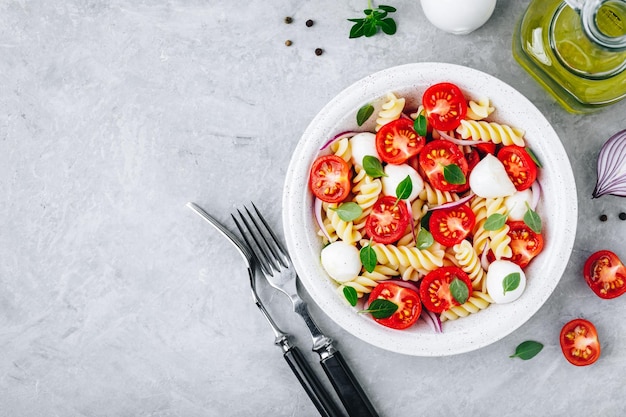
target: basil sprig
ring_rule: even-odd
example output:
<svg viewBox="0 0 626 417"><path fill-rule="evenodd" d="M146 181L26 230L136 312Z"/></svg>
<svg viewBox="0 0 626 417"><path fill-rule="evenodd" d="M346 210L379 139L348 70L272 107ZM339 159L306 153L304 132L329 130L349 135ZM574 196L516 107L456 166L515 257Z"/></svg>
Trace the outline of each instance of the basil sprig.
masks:
<svg viewBox="0 0 626 417"><path fill-rule="evenodd" d="M466 176L458 165L453 163L448 165L444 166L443 173L445 181L451 184L457 185L461 185L466 183Z"/></svg>
<svg viewBox="0 0 626 417"><path fill-rule="evenodd" d="M523 218L525 224L530 228L536 233L541 233L542 227L542 223L540 217L526 202L527 210Z"/></svg>
<svg viewBox="0 0 626 417"><path fill-rule="evenodd" d="M453 298L461 305L465 303L469 297L469 289L466 283L458 278L454 277L450 284L450 292Z"/></svg>
<svg viewBox="0 0 626 417"><path fill-rule="evenodd" d="M507 275L502 282L503 292L504 295L508 292L516 290L519 286L521 281L521 276L519 272L515 272Z"/></svg>
<svg viewBox="0 0 626 417"><path fill-rule="evenodd" d="M487 231L495 231L499 230L504 227L507 219L507 214L494 213L487 218L482 228Z"/></svg>
<svg viewBox="0 0 626 417"><path fill-rule="evenodd" d="M359 311L359 313L367 313L371 314L374 318L379 319L384 319L389 317L393 315L398 309L398 305L388 300L381 298L373 300L367 309Z"/></svg>
<svg viewBox="0 0 626 417"><path fill-rule="evenodd" d="M363 163L363 167L367 175L373 178L377 178L387 176L384 171L381 161L377 158L370 155L365 155L362 162Z"/></svg>
<svg viewBox="0 0 626 417"><path fill-rule="evenodd" d="M331 210L336 211L340 219L346 222L352 221L360 217L363 212L362 208L358 204L354 202L346 202L341 204L336 208L331 208Z"/></svg>
<svg viewBox="0 0 626 417"><path fill-rule="evenodd" d="M356 306L358 299L358 295L356 289L350 286L344 286L343 291L344 296L351 306Z"/></svg>
<svg viewBox="0 0 626 417"><path fill-rule="evenodd" d="M510 358L519 358L523 360L528 360L534 357L542 350L544 345L542 343L530 340L525 341L518 345L515 351L515 354L511 355Z"/></svg>
<svg viewBox="0 0 626 417"><path fill-rule="evenodd" d="M371 247L372 239L368 244L362 247L359 252L360 259L363 266L366 271L370 273L373 272L377 264L377 258L375 250Z"/></svg>

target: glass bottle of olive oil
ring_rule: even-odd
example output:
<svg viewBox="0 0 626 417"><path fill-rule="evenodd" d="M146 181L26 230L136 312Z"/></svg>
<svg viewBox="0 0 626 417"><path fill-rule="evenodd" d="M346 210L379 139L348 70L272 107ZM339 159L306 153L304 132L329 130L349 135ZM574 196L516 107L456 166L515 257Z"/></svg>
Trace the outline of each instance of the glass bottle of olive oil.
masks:
<svg viewBox="0 0 626 417"><path fill-rule="evenodd" d="M573 113L586 113L616 102L626 96L626 0L532 0L513 35L513 55L521 66L526 70L568 110Z"/></svg>

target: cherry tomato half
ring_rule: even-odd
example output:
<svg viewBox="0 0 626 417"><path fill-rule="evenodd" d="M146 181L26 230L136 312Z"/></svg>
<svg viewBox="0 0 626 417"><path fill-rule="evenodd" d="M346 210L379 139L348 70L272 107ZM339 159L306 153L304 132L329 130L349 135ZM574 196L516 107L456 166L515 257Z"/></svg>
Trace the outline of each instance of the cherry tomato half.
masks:
<svg viewBox="0 0 626 417"><path fill-rule="evenodd" d="M427 118L430 125L437 130L449 131L457 128L466 114L467 110L467 103L463 94L459 87L454 84L445 82L433 85L426 90L422 98L422 103L426 112Z"/></svg>
<svg viewBox="0 0 626 417"><path fill-rule="evenodd" d="M425 143L425 138L416 133L413 126L413 121L405 118L401 118L384 125L376 134L376 149L381 159L385 162L397 165L405 163L410 157L418 154L422 149Z"/></svg>
<svg viewBox="0 0 626 417"><path fill-rule="evenodd" d="M475 215L471 208L465 204L450 208L433 210L429 222L429 230L435 240L445 246L452 246L460 242L471 232L475 225Z"/></svg>
<svg viewBox="0 0 626 417"><path fill-rule="evenodd" d="M450 290L450 284L457 278L461 280L467 286L470 297L472 293L472 286L471 281L466 273L461 269L455 266L444 266L429 272L422 280L420 287L420 296L425 308L434 313L440 313L454 306L461 305L453 296Z"/></svg>
<svg viewBox="0 0 626 417"><path fill-rule="evenodd" d="M574 319L563 326L560 335L560 343L562 351L566 359L575 366L585 366L594 363L599 357L601 352L601 348L596 329L592 323L583 319Z"/></svg>
<svg viewBox="0 0 626 417"><path fill-rule="evenodd" d="M496 157L502 162L509 177L518 191L521 191L530 188L537 176L537 166L524 148L514 145L509 145L501 148Z"/></svg>
<svg viewBox="0 0 626 417"><path fill-rule="evenodd" d="M387 318L381 319L374 318L375 321L385 326L396 329L405 329L411 326L416 322L420 315L422 310L422 306L420 301L419 294L414 290L404 287L392 282L381 282L371 291L368 301L368 305L377 299L385 299L397 304L398 308L394 314Z"/></svg>
<svg viewBox="0 0 626 417"><path fill-rule="evenodd" d="M390 196L385 196L380 198L372 207L372 209L366 221L365 230L368 236L370 236L375 242L383 244L390 244L400 239L405 232L412 218L404 201L397 202L397 198Z"/></svg>
<svg viewBox="0 0 626 417"><path fill-rule="evenodd" d="M618 297L626 292L626 268L616 254L607 250L601 250L591 255L584 264L583 273L586 282L596 295L604 299L610 299Z"/></svg>
<svg viewBox="0 0 626 417"><path fill-rule="evenodd" d="M510 260L518 265L522 268L526 267L532 259L542 251L544 244L542 235L534 232L531 228L522 221L511 221L507 223L509 227L508 235L511 239L510 245L513 254Z"/></svg>
<svg viewBox="0 0 626 417"><path fill-rule="evenodd" d="M465 190L470 185L467 180L468 172L468 163L463 153L459 150L458 146L447 140L434 140L425 145L419 156L419 165L433 187L441 191L459 192ZM446 166L457 165L465 177L465 182L462 184L452 184L446 181L444 170Z"/></svg>
<svg viewBox="0 0 626 417"><path fill-rule="evenodd" d="M351 173L349 165L341 158L335 155L324 155L315 160L311 168L309 181L309 185L314 195L322 201L330 203L337 203L342 201L349 195L351 188L351 183L350 179Z"/></svg>

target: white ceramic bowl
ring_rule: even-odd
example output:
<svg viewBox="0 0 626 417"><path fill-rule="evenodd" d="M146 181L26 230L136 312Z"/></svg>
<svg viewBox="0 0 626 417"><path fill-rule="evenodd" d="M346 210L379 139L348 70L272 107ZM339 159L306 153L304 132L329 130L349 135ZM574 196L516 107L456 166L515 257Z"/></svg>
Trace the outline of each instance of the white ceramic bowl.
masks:
<svg viewBox="0 0 626 417"><path fill-rule="evenodd" d="M488 74L467 67L437 63L415 63L391 68L371 75L353 84L338 95L321 110L306 129L293 154L286 177L283 200L283 220L287 245L301 282L319 307L341 327L365 341L381 348L400 353L419 356L442 356L466 352L486 346L506 336L523 324L546 302L559 281L569 259L575 237L577 218L577 202L575 182L567 155L556 133L546 119L532 103L510 86ZM313 199L307 184L310 167L321 146L337 133L356 129L355 114L365 103L374 103L377 112L387 93L391 91L407 98L407 108L416 109L423 92L430 85L445 81L457 84L468 98L488 97L496 110L489 119L526 130L525 139L544 165L538 176L543 190L537 210L543 221L544 250L526 269L528 284L521 298L510 304L495 304L480 312L458 320L443 322L444 333L435 334L426 324L421 322L407 330L393 330L378 324L365 314L359 314L336 292L336 285L321 267L320 252L322 247L313 213ZM369 130L375 117L371 117L368 125L361 127Z"/></svg>

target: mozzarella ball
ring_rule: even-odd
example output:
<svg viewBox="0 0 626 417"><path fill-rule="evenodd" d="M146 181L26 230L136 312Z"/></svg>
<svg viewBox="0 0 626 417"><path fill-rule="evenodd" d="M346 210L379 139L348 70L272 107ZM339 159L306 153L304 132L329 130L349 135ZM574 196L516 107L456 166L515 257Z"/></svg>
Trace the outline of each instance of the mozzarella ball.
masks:
<svg viewBox="0 0 626 417"><path fill-rule="evenodd" d="M384 195L392 196L396 196L396 190L399 184L408 176L411 178L412 184L412 191L407 200L410 201L414 200L424 188L424 183L419 173L413 168L407 164L398 165L388 164L383 168L386 175L381 178L382 182L383 192Z"/></svg>
<svg viewBox="0 0 626 417"><path fill-rule="evenodd" d="M375 141L376 135L370 132L365 132L357 134L350 139L350 142L352 154L352 160L354 164L361 166L363 165L363 158L368 155L373 156L380 160L380 158L377 152L376 147Z"/></svg>
<svg viewBox="0 0 626 417"><path fill-rule="evenodd" d="M362 265L360 260L359 251L355 246L341 241L336 241L323 248L321 252L321 262L323 267L330 276L336 281L341 283L349 281L357 277L361 270Z"/></svg>
<svg viewBox="0 0 626 417"><path fill-rule="evenodd" d="M506 197L512 195L516 192L516 188L506 172L505 168L501 161L491 154L487 154L474 168L470 175L469 181L471 190L480 197L489 198Z"/></svg>
<svg viewBox="0 0 626 417"><path fill-rule="evenodd" d="M509 219L514 220L523 220L524 216L528 209L527 204L530 206L533 197L531 189L527 189L522 191L519 191L512 195L505 198L504 203L507 209Z"/></svg>
<svg viewBox="0 0 626 417"><path fill-rule="evenodd" d="M525 273L519 265L507 260L496 260L490 264L487 274L486 283L487 291L488 293L496 303L508 303L517 300L521 295L525 289L526 283ZM515 273L519 273L520 278L519 285L515 289L505 292L503 283L506 277Z"/></svg>

